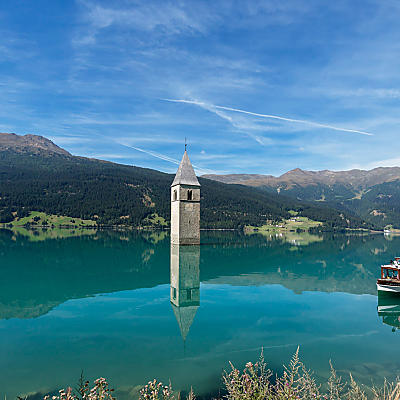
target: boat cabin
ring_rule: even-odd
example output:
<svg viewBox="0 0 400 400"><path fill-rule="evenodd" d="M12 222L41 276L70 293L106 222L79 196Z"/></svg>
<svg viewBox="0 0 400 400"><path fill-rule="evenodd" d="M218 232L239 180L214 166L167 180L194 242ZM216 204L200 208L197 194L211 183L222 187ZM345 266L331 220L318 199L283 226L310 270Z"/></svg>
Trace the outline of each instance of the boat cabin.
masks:
<svg viewBox="0 0 400 400"><path fill-rule="evenodd" d="M392 264L388 265L382 265L381 268L381 279L393 280L398 281L399 281L400 284L400 269L396 266ZM398 259L398 257L395 258Z"/></svg>
<svg viewBox="0 0 400 400"><path fill-rule="evenodd" d="M400 294L400 261L399 257L396 257L395 261L391 261L390 264L385 265L381 265L381 274L380 279L377 280L377 287L378 291L382 291Z"/></svg>

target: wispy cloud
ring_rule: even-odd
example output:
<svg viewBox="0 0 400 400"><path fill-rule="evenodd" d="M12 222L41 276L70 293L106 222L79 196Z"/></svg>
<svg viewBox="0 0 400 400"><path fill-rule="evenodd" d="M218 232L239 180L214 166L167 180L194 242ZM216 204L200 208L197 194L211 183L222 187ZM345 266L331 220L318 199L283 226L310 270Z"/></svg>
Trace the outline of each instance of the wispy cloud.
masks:
<svg viewBox="0 0 400 400"><path fill-rule="evenodd" d="M261 145L265 145L265 143L264 138L258 135L253 134L248 128L249 128L248 124L244 124L236 121L230 116L214 107L214 106L203 103L202 104L202 108L214 113L221 118L227 120L229 123L240 131L243 131L248 136L255 140L255 141ZM169 102L171 100L165 99Z"/></svg>
<svg viewBox="0 0 400 400"><path fill-rule="evenodd" d="M113 141L125 147L127 147L135 150L152 156L153 157L179 165L179 161L175 159L160 153L140 148L141 147L134 146L124 143L120 141Z"/></svg>
<svg viewBox="0 0 400 400"><path fill-rule="evenodd" d="M103 6L92 1L80 0L79 3L85 8L84 18L89 24L89 29L85 35L75 38L74 43L80 45L87 45L95 43L98 32L113 25L127 27L132 30L144 32L159 31L160 34L167 35L173 35L180 34L184 32L191 33L199 32L203 34L214 18L213 14L209 12L205 13L200 7L193 7L200 12L196 14L195 10L186 4L165 1L160 3L139 3L132 7L118 7Z"/></svg>
<svg viewBox="0 0 400 400"><path fill-rule="evenodd" d="M87 157L91 158L102 159L100 160L109 159L107 160L113 159L118 160L116 159L124 160L128 160L132 158L132 157L126 155L122 155L118 153L91 153L86 155Z"/></svg>
<svg viewBox="0 0 400 400"><path fill-rule="evenodd" d="M338 88L336 84L333 88L324 86L319 88L313 89L313 91L325 96L329 96L339 98L341 97L377 99L391 99L395 100L400 98L400 88L369 88L365 87L353 88Z"/></svg>
<svg viewBox="0 0 400 400"><path fill-rule="evenodd" d="M229 107L224 106L220 106L197 101L181 99L161 99L170 102L191 104L199 106L208 110L212 109L219 110L223 110L240 113L253 116L264 118L277 120L295 123L305 124L311 126L323 128L338 131L361 134L364 135L371 136L374 134L359 130L344 128L331 125L324 124L316 122L298 119L289 118L277 115L263 114L248 111ZM224 116L223 118L228 119Z"/></svg>
<svg viewBox="0 0 400 400"><path fill-rule="evenodd" d="M30 59L37 54L34 44L31 40L26 39L19 36L1 28L0 33L1 38L0 43L0 57L3 62L6 61L17 62L15 61Z"/></svg>
<svg viewBox="0 0 400 400"><path fill-rule="evenodd" d="M63 27L45 23L46 17L39 8L31 7L29 13L22 14L13 6L4 6L0 12L0 115L2 130L19 133L33 133L51 137L73 154L107 155L106 159L129 163L170 172L175 171L181 155L185 135L190 139L190 156L195 165L230 172L279 174L295 167L307 169L344 169L356 163L397 163L393 149L399 133L398 101L400 97L399 58L400 28L397 18L399 6L395 0L365 2L362 13L356 13L353 4L341 0L324 4L317 0L254 0L250 2L224 1L162 0L75 0L73 8L56 1L51 11ZM192 105L161 102L160 98L180 99ZM35 22L43 24L43 32L38 32ZM118 142L133 146L123 148Z"/></svg>
<svg viewBox="0 0 400 400"><path fill-rule="evenodd" d="M371 161L367 163L359 163L353 164L349 167L352 169L355 168L360 169L364 169L369 170L374 168L383 167L400 167L400 157L391 158L375 161Z"/></svg>
<svg viewBox="0 0 400 400"><path fill-rule="evenodd" d="M180 165L180 160L171 157L164 154L129 144L126 140L120 138L116 139L102 134L97 133L96 136L101 138L106 144L111 142L124 147L150 156L176 165ZM55 136L51 138L56 142L60 144L75 144L89 141L91 140L87 138L77 137L57 137ZM125 159L127 160L131 158L128 154L112 153L91 153L88 157L102 158L107 159ZM203 174L218 173L217 171L200 167L199 165L192 164L195 170Z"/></svg>
<svg viewBox="0 0 400 400"><path fill-rule="evenodd" d="M50 136L50 135L46 137L51 140L58 145L66 145L77 144L81 145L83 143L87 143L93 141L93 139L87 137L77 136Z"/></svg>
<svg viewBox="0 0 400 400"><path fill-rule="evenodd" d="M178 165L180 164L180 161L163 154L149 150L144 149L136 146L129 145L120 141L113 141L125 147L127 147L135 150L149 155L156 158L172 163ZM196 165L192 164L195 169L201 173L216 173L216 171L203 168Z"/></svg>

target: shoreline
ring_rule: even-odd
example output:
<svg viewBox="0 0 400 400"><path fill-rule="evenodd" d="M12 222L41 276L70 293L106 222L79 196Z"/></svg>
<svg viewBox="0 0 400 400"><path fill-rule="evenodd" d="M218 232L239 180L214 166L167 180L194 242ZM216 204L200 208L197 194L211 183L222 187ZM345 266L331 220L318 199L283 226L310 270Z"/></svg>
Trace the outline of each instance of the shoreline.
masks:
<svg viewBox="0 0 400 400"><path fill-rule="evenodd" d="M245 227L243 228L200 228L200 231L240 231L249 234L257 234L268 233L272 234L305 233L316 234L333 232L334 233L348 233L373 234L400 235L400 230L394 230L389 232L382 230L369 230L361 228L354 228L322 229L317 231L303 230L302 228L301 232L296 232L296 230L279 229L261 229L261 227L252 227L249 229ZM9 223L0 223L0 229L14 230L20 228L33 230L37 229L52 230L56 229L81 230L105 230L109 229L116 230L159 231L170 231L170 227L142 226L118 225L59 225L55 226L43 225L33 225L29 224L13 226L9 226Z"/></svg>

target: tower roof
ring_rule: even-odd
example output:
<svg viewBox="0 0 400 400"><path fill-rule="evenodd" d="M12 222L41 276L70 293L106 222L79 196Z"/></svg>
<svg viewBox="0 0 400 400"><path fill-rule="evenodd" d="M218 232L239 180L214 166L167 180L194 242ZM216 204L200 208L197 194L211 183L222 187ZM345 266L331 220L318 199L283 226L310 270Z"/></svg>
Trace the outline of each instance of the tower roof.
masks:
<svg viewBox="0 0 400 400"><path fill-rule="evenodd" d="M173 182L171 186L174 186L179 184L195 186L200 186L200 185L193 168L188 156L186 149Z"/></svg>
<svg viewBox="0 0 400 400"><path fill-rule="evenodd" d="M181 335L184 341L185 341L196 314L197 310L200 306L190 306L178 307L171 303L172 307L180 329Z"/></svg>

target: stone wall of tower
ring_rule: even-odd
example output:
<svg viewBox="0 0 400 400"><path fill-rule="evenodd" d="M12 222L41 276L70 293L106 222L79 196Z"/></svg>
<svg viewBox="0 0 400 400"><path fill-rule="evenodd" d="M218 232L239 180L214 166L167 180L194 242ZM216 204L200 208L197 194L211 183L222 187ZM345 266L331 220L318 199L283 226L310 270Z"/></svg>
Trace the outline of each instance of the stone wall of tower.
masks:
<svg viewBox="0 0 400 400"><path fill-rule="evenodd" d="M199 268L200 258L200 246L183 246L171 244L170 278L171 290L170 298L172 303L177 307L198 306L200 303L200 272Z"/></svg>
<svg viewBox="0 0 400 400"><path fill-rule="evenodd" d="M180 185L176 185L171 188L171 243L185 245L200 244L200 189L198 186Z"/></svg>

